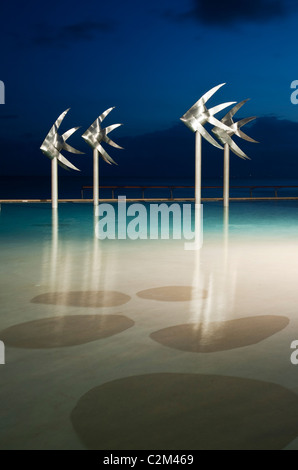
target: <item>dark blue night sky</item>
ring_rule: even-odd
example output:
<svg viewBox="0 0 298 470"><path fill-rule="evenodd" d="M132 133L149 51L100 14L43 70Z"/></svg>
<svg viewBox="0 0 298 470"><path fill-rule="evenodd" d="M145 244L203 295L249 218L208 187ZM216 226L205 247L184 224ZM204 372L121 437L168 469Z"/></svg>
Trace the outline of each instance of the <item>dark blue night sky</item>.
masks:
<svg viewBox="0 0 298 470"><path fill-rule="evenodd" d="M111 138L124 146L125 150L110 149L110 153L118 163L118 168L101 163L102 174L118 177L191 177L194 169L194 136L178 119L207 90L220 83L227 83L209 102L214 105L226 101L240 101L246 98L252 98L239 113L239 118L254 115L260 116L258 120L245 130L261 144L237 142L253 159L246 163L234 156L231 167L232 176L275 177L279 176L295 178L298 173L298 106L291 103L291 82L298 78L297 62L298 2L290 0L211 1L199 0L153 0L149 2L115 0L74 2L64 0L45 2L13 1L1 4L1 59L0 78L6 86L5 104L0 106L0 175L47 175L50 171L50 162L39 150L40 144L58 115L67 108L72 107L63 123L63 131L77 125L82 126L82 133L106 107L117 106L105 121L106 125L121 122L125 125L111 133ZM222 153L204 142L203 175L210 177L222 176ZM65 155L87 175L92 174L91 150L79 136L71 138L70 143L86 152L85 156Z"/></svg>

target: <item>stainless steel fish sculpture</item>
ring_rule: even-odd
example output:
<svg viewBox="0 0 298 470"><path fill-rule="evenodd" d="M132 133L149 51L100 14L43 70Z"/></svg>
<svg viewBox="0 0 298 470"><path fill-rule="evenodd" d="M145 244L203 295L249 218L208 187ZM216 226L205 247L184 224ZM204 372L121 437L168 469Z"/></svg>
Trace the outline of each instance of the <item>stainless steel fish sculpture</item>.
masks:
<svg viewBox="0 0 298 470"><path fill-rule="evenodd" d="M42 144L40 148L45 155L52 160L56 158L59 165L65 169L72 169L77 171L81 171L76 167L63 156L60 151L64 150L76 154L83 154L84 152L77 150L68 144L67 145L66 141L74 132L81 127L75 127L67 131L61 135L58 134L58 130L65 116L68 112L70 108L67 108L58 118L50 130Z"/></svg>
<svg viewBox="0 0 298 470"><path fill-rule="evenodd" d="M101 143L104 142L114 147L120 149L124 149L108 137L108 134L115 129L123 124L115 124L102 129L101 124L104 119L115 107L111 107L102 113L85 132L82 137L91 147L99 152L104 161L109 164L116 163L109 155L106 151L102 146Z"/></svg>
<svg viewBox="0 0 298 470"><path fill-rule="evenodd" d="M233 118L237 111L249 100L247 99L237 104L222 118L221 122L230 128L228 131L222 129L216 126L212 130L212 131L223 145L228 144L232 152L242 159L250 159L239 147L231 138L234 135L251 142L258 143L258 142L248 136L240 130L244 125L256 119L256 117L249 117L236 122L233 121Z"/></svg>
<svg viewBox="0 0 298 470"><path fill-rule="evenodd" d="M218 89L222 87L226 83L223 83L213 88L207 92L184 114L180 119L188 128L194 132L198 132L210 143L216 147L223 149L221 145L209 134L203 126L207 122L214 126L218 127L224 131L229 131L230 129L227 125L223 123L214 117L214 115L229 106L236 103L234 102L228 102L221 104L207 110L206 104L209 99L215 94Z"/></svg>

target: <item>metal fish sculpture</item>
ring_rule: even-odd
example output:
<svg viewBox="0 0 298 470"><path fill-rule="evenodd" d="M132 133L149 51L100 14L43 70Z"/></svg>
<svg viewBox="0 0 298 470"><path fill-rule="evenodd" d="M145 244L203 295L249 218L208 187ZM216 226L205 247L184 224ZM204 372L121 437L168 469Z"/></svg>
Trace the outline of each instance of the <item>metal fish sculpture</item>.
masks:
<svg viewBox="0 0 298 470"><path fill-rule="evenodd" d="M65 116L68 112L70 108L67 108L58 118L50 130L42 144L40 148L43 153L51 160L56 158L59 165L65 169L72 169L77 171L81 171L76 167L63 156L61 152L63 150L76 154L83 154L84 152L77 150L65 142L75 131L76 131L81 127L75 127L67 131L63 134L59 136L58 130Z"/></svg>
<svg viewBox="0 0 298 470"><path fill-rule="evenodd" d="M239 147L231 138L234 135L251 142L257 143L258 142L248 136L240 130L244 125L256 119L256 117L251 117L245 118L237 122L234 122L233 118L236 113L249 99L246 99L237 104L222 118L221 122L229 127L229 131L226 131L218 127L213 127L212 131L223 145L228 144L232 152L242 159L250 159Z"/></svg>
<svg viewBox="0 0 298 470"><path fill-rule="evenodd" d="M110 157L106 151L102 146L101 143L104 142L114 147L120 149L124 149L108 137L108 134L115 129L121 126L123 124L115 124L102 129L101 124L104 119L115 107L111 107L102 113L83 134L82 137L94 150L97 150L104 161L109 164L117 163Z"/></svg>
<svg viewBox="0 0 298 470"><path fill-rule="evenodd" d="M209 99L215 94L218 89L222 87L226 83L223 83L213 88L207 92L184 114L180 119L188 128L194 132L198 132L210 143L216 147L222 149L221 145L209 134L203 126L207 122L214 126L216 126L225 131L230 131L229 127L214 117L214 115L229 106L236 103L234 102L228 102L221 104L207 110L206 104Z"/></svg>

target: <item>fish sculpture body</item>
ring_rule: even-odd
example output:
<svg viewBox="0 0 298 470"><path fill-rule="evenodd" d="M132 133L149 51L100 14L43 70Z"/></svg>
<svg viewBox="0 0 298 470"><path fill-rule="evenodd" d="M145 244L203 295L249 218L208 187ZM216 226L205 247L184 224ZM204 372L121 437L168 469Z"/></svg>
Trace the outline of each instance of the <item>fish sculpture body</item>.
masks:
<svg viewBox="0 0 298 470"><path fill-rule="evenodd" d="M110 132L122 125L123 124L115 124L102 129L101 125L104 119L114 108L113 106L102 113L91 125L84 133L81 137L95 150L97 150L104 161L109 164L116 163L110 156L106 151L101 144L104 142L114 147L120 149L124 149L117 144L111 139L107 136Z"/></svg>
<svg viewBox="0 0 298 470"><path fill-rule="evenodd" d="M68 112L70 108L67 108L58 118L50 130L43 142L40 148L43 153L51 160L56 158L59 165L65 169L72 169L77 171L81 171L76 167L63 156L61 152L63 150L76 154L81 154L85 153L74 148L65 142L74 132L81 127L75 127L67 131L61 135L57 132L65 116Z"/></svg>
<svg viewBox="0 0 298 470"><path fill-rule="evenodd" d="M226 83L224 83L212 88L212 89L207 92L184 114L180 119L188 128L194 132L198 132L210 143L216 147L222 149L222 147L207 131L203 126L208 123L221 129L228 132L230 129L227 125L215 118L214 115L229 106L236 103L234 102L228 102L221 104L207 110L206 104L209 99L215 94L218 89L222 87Z"/></svg>
<svg viewBox="0 0 298 470"><path fill-rule="evenodd" d="M212 129L212 132L223 145L228 144L232 152L242 159L250 159L239 147L233 140L232 137L234 135L251 142L257 143L258 142L245 134L241 129L244 125L256 119L256 117L251 117L245 118L237 122L234 122L233 118L236 113L249 99L246 99L237 104L222 118L221 122L227 126L228 126L229 130L225 130L217 126Z"/></svg>

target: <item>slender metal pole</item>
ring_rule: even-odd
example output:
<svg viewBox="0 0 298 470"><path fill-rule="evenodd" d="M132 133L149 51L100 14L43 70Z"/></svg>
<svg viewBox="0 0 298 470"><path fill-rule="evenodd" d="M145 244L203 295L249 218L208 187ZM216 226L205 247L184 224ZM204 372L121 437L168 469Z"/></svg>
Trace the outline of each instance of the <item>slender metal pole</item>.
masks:
<svg viewBox="0 0 298 470"><path fill-rule="evenodd" d="M53 158L51 161L51 169L52 173L51 184L51 191L52 207L53 209L57 209L58 205L58 169L57 158Z"/></svg>
<svg viewBox="0 0 298 470"><path fill-rule="evenodd" d="M223 193L224 207L229 207L229 177L230 169L229 171L230 163L230 155L229 146L226 142L224 148L224 184Z"/></svg>
<svg viewBox="0 0 298 470"><path fill-rule="evenodd" d="M99 202L99 154L97 149L94 149L93 152L93 196L94 206L98 206Z"/></svg>
<svg viewBox="0 0 298 470"><path fill-rule="evenodd" d="M202 156L201 158L202 150L202 141L201 134L197 131L195 134L195 204L200 205L201 203L201 168L202 162L201 164Z"/></svg>

